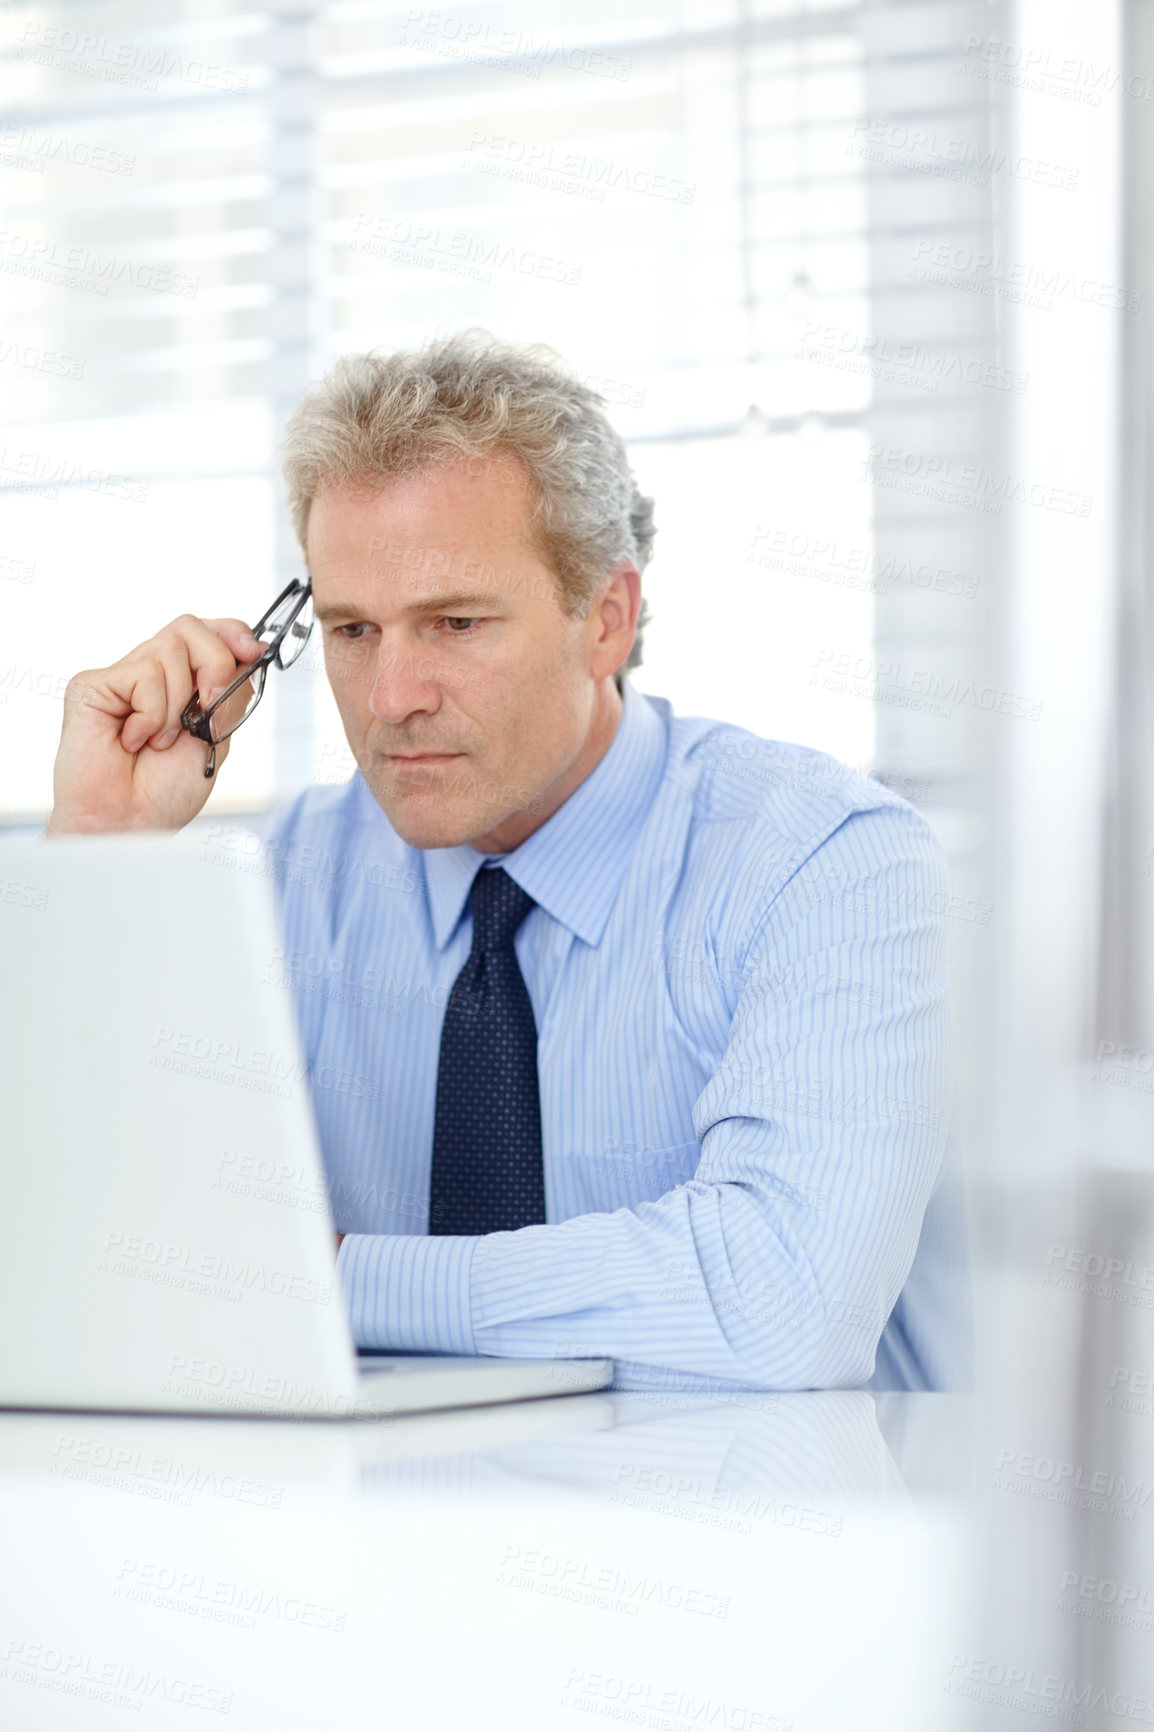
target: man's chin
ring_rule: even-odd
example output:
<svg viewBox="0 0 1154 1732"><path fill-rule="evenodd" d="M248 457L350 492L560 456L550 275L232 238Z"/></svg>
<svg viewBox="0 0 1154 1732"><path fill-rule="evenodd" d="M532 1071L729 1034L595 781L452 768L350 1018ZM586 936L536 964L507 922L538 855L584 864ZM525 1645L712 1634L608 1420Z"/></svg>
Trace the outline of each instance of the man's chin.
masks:
<svg viewBox="0 0 1154 1732"><path fill-rule="evenodd" d="M435 788L398 790L394 783L385 788L379 778L366 778L371 792L397 834L408 845L420 849L455 847L486 835L510 814L498 807L486 805L475 800L458 800Z"/></svg>

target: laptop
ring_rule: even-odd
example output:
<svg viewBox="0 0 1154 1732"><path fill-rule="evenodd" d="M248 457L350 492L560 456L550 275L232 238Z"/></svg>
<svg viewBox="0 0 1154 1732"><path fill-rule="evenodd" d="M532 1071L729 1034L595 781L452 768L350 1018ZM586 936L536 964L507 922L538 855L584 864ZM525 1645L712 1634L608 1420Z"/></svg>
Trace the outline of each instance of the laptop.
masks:
<svg viewBox="0 0 1154 1732"><path fill-rule="evenodd" d="M210 850L194 833L0 841L0 1099L4 1102L0 1176L0 1407L37 1410L264 1415L303 1419L369 1418L593 1391L611 1382L612 1361L356 1353L335 1265L333 1223L291 995L268 973L279 941L274 887L262 852Z"/></svg>

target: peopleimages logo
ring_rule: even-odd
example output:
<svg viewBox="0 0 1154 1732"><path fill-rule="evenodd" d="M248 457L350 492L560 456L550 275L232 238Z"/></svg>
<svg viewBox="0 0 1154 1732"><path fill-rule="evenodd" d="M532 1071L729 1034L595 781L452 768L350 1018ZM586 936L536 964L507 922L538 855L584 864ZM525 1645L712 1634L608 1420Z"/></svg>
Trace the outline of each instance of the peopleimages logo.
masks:
<svg viewBox="0 0 1154 1732"><path fill-rule="evenodd" d="M1154 1309L1154 1264L1143 1264L1107 1253L1052 1243L1046 1257L1046 1268L1041 1277L1043 1283L1069 1290L1107 1298L1144 1309Z"/></svg>
<svg viewBox="0 0 1154 1732"><path fill-rule="evenodd" d="M106 36L53 24L41 24L30 20L24 27L24 42L15 49L16 57L122 84L135 84L146 90L157 91L161 79L174 79L209 90L241 94L247 89L249 73L194 58L189 59L164 48L129 42L117 42Z"/></svg>
<svg viewBox="0 0 1154 1732"><path fill-rule="evenodd" d="M101 1438L74 1437L70 1434L59 1435L53 1448L49 1472L189 1508L193 1495L207 1495L274 1511L282 1506L284 1486L250 1479L176 1458L148 1454L131 1443L118 1445Z"/></svg>
<svg viewBox="0 0 1154 1732"><path fill-rule="evenodd" d="M11 478L4 486L14 491L33 492L43 499L56 499L60 486L77 486L86 491L143 504L148 498L149 482L52 457L43 452L19 451L0 445L0 475ZM2 343L0 339L0 360L6 359Z"/></svg>
<svg viewBox="0 0 1154 1732"><path fill-rule="evenodd" d="M933 346L860 331L828 322L813 320L807 322L800 336L799 358L844 367L935 393L941 383L970 384L1024 395L1030 376L977 357L958 354Z"/></svg>
<svg viewBox="0 0 1154 1732"><path fill-rule="evenodd" d="M83 378L86 366L86 358L44 349L35 344L22 344L18 340L0 337L0 364L19 366L27 371L41 372L50 376L78 380ZM0 248L4 242L0 231Z"/></svg>
<svg viewBox="0 0 1154 1732"><path fill-rule="evenodd" d="M255 1628L258 1615L334 1633L343 1632L347 1619L347 1610L286 1593L281 1589L214 1576L153 1561L127 1558L122 1561L112 1595L245 1628Z"/></svg>
<svg viewBox="0 0 1154 1732"><path fill-rule="evenodd" d="M342 1417L353 1417L368 1411L368 1406L359 1394L297 1381L288 1377L261 1373L251 1368L176 1354L171 1357L164 1387L165 1393L218 1409L281 1409Z"/></svg>
<svg viewBox="0 0 1154 1732"><path fill-rule="evenodd" d="M565 1681L561 1704L588 1713L643 1726L670 1728L672 1732L679 1732L682 1726L708 1727L731 1732L793 1732L794 1720L722 1698L701 1696L677 1687L636 1677L572 1667Z"/></svg>
<svg viewBox="0 0 1154 1732"><path fill-rule="evenodd" d="M1060 1591L1063 1595L1076 1586L1078 1599L1105 1607L1116 1607L1122 1613L1129 1605L1134 1612L1151 1613L1154 1609L1149 1589L1088 1574L1080 1574L1076 1571L1065 1571L1061 1577Z"/></svg>
<svg viewBox="0 0 1154 1732"><path fill-rule="evenodd" d="M137 1712L142 1711L146 1700L162 1701L226 1715L230 1713L235 1693L208 1683L118 1659L109 1659L46 1642L9 1639L0 1658L0 1675L6 1682L28 1685Z"/></svg>
<svg viewBox="0 0 1154 1732"><path fill-rule="evenodd" d="M568 1555L508 1544L500 1563L496 1579L498 1585L551 1595L635 1617L642 1606L654 1605L722 1620L729 1615L730 1597L693 1585L642 1574L635 1576L626 1569Z"/></svg>
<svg viewBox="0 0 1154 1732"><path fill-rule="evenodd" d="M758 526L745 553L745 562L824 582L886 595L893 583L972 599L978 593L978 576L903 558L895 554L881 560L870 546L844 544L834 537L814 536L771 526Z"/></svg>
<svg viewBox="0 0 1154 1732"><path fill-rule="evenodd" d="M189 299L196 298L200 279L149 262L115 254L105 254L94 248L82 246L63 246L56 240L8 229L0 229L0 251L6 260L27 262L35 274L58 272L67 278L87 280L97 286L96 292L106 294L111 286L130 286Z"/></svg>
<svg viewBox="0 0 1154 1732"><path fill-rule="evenodd" d="M763 1521L832 1540L840 1537L843 1527L843 1515L812 1506L801 1506L752 1491L718 1485L693 1473L675 1474L660 1467L643 1464L621 1464L609 1500L670 1515L681 1519L748 1535L752 1534L754 1521Z"/></svg>
<svg viewBox="0 0 1154 1732"><path fill-rule="evenodd" d="M1139 1395L1154 1395L1154 1372L1147 1370L1138 1370L1116 1365L1112 1371L1110 1379L1111 1390L1123 1385L1129 1393Z"/></svg>
<svg viewBox="0 0 1154 1732"><path fill-rule="evenodd" d="M944 1689L950 1693L1080 1724L1085 1721L1085 1709L1102 1709L1113 1715L1146 1724L1154 1724L1154 1699L1090 1684L1080 1685L1075 1680L1041 1672L1033 1667L1005 1663L981 1657L956 1655L948 1668Z"/></svg>
<svg viewBox="0 0 1154 1732"><path fill-rule="evenodd" d="M166 1284L198 1288L198 1282L221 1287L226 1298L234 1291L238 1298L246 1291L269 1292L301 1301L328 1305L332 1295L332 1284L269 1268L260 1263L236 1260L222 1253L197 1251L189 1247L137 1234L109 1231L105 1237L102 1267L117 1273L137 1273L138 1269Z"/></svg>
<svg viewBox="0 0 1154 1732"><path fill-rule="evenodd" d="M579 286L583 265L577 262L476 234L466 230L445 230L438 226L412 222L403 217L361 211L354 222L352 235L346 244L354 251L486 282L491 281L493 269L508 269L519 275L570 286Z"/></svg>
<svg viewBox="0 0 1154 1732"><path fill-rule="evenodd" d="M562 150L549 141L524 140L504 134L474 129L469 145L469 153L478 152L477 167L487 163L496 170L503 166L526 171L528 175L551 177L563 184L579 185L588 189L588 195L603 201L606 190L623 190L683 204L693 203L696 193L696 183L669 176L646 166L610 158L599 158L580 152ZM466 166L473 166L467 156Z"/></svg>
<svg viewBox="0 0 1154 1732"><path fill-rule="evenodd" d="M993 515L1000 515L1005 503L1015 503L1084 518L1091 516L1094 497L1049 483L1009 474L999 474L979 464L959 462L954 456L923 452L873 441L869 448L864 470L872 484L951 503L967 505Z"/></svg>
<svg viewBox="0 0 1154 1732"><path fill-rule="evenodd" d="M984 296L1023 303L1048 311L1056 298L1064 297L1072 302L1115 310L1138 311L1143 293L1094 278L1082 276L1066 268L1035 262L1020 263L1003 258L1000 254L927 238L918 241L907 276L967 289Z"/></svg>
<svg viewBox="0 0 1154 1732"><path fill-rule="evenodd" d="M1140 1478L1128 1479L1121 1473L1004 1447L1000 1452L993 1484L995 1488L1131 1520L1138 1509L1147 1507L1154 1496L1154 1483L1147 1484Z"/></svg>
<svg viewBox="0 0 1154 1732"><path fill-rule="evenodd" d="M489 22L443 10L410 7L401 32L401 45L451 58L476 60L492 69L538 79L545 67L558 67L624 82L630 76L633 61L576 44L567 44L514 29L495 30Z"/></svg>
<svg viewBox="0 0 1154 1732"><path fill-rule="evenodd" d="M33 885L20 880L0 877L0 902L44 912L47 907L49 894L48 888Z"/></svg>
<svg viewBox="0 0 1154 1732"><path fill-rule="evenodd" d="M1030 183L1062 190L1076 190L1081 173L1078 168L988 146L968 137L943 135L930 128L863 116L856 119L844 153L983 188L989 185L990 174L1000 174Z"/></svg>
<svg viewBox="0 0 1154 1732"><path fill-rule="evenodd" d="M1138 100L1154 101L1154 77L1116 68L1108 63L1099 65L1076 56L1064 56L1050 47L1027 46L999 37L970 34L965 45L965 56L959 71L1040 92L1056 94L1066 99L1099 107L1103 95L1118 92Z"/></svg>
<svg viewBox="0 0 1154 1732"><path fill-rule="evenodd" d="M948 719L955 704L967 704L976 709L1018 719L1039 720L1045 701L989 685L980 685L956 675L951 678L935 667L919 668L831 647L820 649L809 684L866 697L871 701L930 711Z"/></svg>
<svg viewBox="0 0 1154 1732"><path fill-rule="evenodd" d="M1105 1405L1129 1413L1154 1419L1154 1372L1116 1365L1111 1372L1110 1386Z"/></svg>
<svg viewBox="0 0 1154 1732"><path fill-rule="evenodd" d="M9 124L0 128L0 152L15 153L19 166L34 166L37 172L42 172L47 161L62 162L119 175L132 175L136 162L135 155L49 131L41 132L30 126Z"/></svg>

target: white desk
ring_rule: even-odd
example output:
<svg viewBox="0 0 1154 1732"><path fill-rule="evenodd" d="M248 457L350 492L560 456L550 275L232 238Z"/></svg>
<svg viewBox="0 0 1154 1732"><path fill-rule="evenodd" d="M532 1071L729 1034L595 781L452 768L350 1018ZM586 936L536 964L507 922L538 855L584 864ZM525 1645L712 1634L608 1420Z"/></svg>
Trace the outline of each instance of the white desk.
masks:
<svg viewBox="0 0 1154 1732"><path fill-rule="evenodd" d="M967 1528L959 1496L968 1408L961 1398L835 1393L731 1398L598 1394L365 1425L0 1414L0 1529L4 1536L0 1724L14 1732L51 1728L190 1727L224 1724L254 1732L420 1732L424 1729L581 1732L599 1720L672 1732L868 1732L935 1732L956 1722L941 1685L963 1613Z"/></svg>

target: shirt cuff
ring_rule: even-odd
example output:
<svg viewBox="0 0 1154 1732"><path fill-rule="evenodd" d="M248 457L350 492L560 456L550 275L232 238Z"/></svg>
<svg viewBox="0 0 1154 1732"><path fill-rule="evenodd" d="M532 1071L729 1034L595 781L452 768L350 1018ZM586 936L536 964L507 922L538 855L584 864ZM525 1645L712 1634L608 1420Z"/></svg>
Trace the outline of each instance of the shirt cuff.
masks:
<svg viewBox="0 0 1154 1732"><path fill-rule="evenodd" d="M468 1355L476 1355L470 1295L472 1259L478 1239L471 1236L440 1236L348 1234L340 1244L336 1269L345 1292L355 1344L374 1349L400 1349Z"/></svg>

